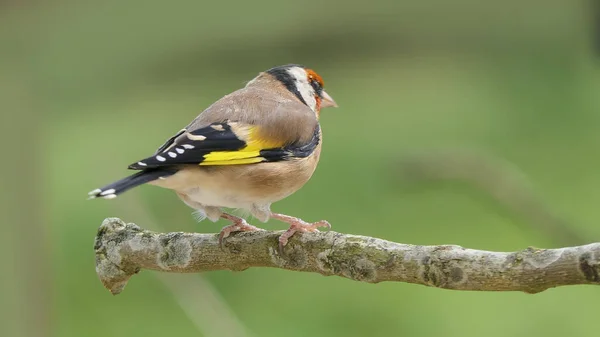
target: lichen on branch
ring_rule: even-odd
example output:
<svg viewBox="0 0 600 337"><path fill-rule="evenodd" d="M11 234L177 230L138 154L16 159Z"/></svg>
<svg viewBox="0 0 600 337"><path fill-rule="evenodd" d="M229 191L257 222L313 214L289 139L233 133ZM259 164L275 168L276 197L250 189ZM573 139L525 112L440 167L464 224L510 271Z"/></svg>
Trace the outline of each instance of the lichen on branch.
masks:
<svg viewBox="0 0 600 337"><path fill-rule="evenodd" d="M600 243L554 249L538 249L530 248L516 252L496 252L468 249L454 245L424 246L397 243L375 238L337 233L332 231L294 235L281 255L278 250L278 238L282 232L263 231L236 233L226 239L224 249L219 246L217 234L185 233L181 232L159 233L145 230L134 224L127 224L117 218L106 218L100 227L95 240L96 270L101 282L114 294L120 293L133 275L144 269L167 272L190 273L218 270L241 271L251 267L269 267L339 276L362 282L376 283L386 281L404 282L455 290L499 291L519 291L535 293L557 286L584 284L600 285Z"/></svg>

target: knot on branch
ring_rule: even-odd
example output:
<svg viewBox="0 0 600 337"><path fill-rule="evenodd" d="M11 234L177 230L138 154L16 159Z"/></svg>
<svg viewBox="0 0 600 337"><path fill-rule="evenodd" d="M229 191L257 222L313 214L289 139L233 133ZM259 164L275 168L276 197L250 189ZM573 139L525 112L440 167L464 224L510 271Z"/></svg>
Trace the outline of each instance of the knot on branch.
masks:
<svg viewBox="0 0 600 337"><path fill-rule="evenodd" d="M131 264L122 265L122 257L120 249L123 243L130 240L139 233L143 233L142 229L134 224L126 224L121 219L115 218L106 218L103 222L98 230L94 245L96 262L96 271L105 287L113 294L117 294L121 292L127 283L130 277L136 273L139 272L140 268Z"/></svg>
<svg viewBox="0 0 600 337"><path fill-rule="evenodd" d="M587 280L591 282L600 284L600 255L597 251L595 252L586 252L582 254L579 259L579 266L581 271Z"/></svg>

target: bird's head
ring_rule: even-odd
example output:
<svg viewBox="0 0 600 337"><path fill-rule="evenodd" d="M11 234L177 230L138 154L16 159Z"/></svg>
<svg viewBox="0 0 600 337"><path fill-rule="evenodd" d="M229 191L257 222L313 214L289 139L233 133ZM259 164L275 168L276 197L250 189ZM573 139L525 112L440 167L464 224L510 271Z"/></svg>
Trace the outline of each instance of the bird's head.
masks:
<svg viewBox="0 0 600 337"><path fill-rule="evenodd" d="M303 103L310 107L318 115L321 108L330 107L337 107L336 103L333 99L324 89L324 83L322 77L313 70L297 64L290 64L272 68L264 72L264 74L270 75L280 82Z"/></svg>

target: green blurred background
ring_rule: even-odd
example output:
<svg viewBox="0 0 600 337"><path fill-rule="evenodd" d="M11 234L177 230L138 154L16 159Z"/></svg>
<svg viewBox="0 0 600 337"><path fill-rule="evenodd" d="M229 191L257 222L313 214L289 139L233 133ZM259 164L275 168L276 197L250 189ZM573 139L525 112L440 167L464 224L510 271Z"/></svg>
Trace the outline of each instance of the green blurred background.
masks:
<svg viewBox="0 0 600 337"><path fill-rule="evenodd" d="M600 82L592 11L588 3L573 1L378 0L366 1L187 1L151 2L139 0L119 1L0 1L0 81L3 141L3 237L2 300L0 336L451 336L598 336L600 287L577 286L552 289L539 294L458 292L400 283L364 284L340 278L270 269L253 269L242 272L213 272L200 275L169 275L146 271L133 278L123 293L115 297L103 288L94 272L93 238L104 217L116 216L154 230L216 232L225 223L194 222L190 210L171 191L145 185L112 201L85 201L87 191L127 174L126 166L151 152L217 98L240 87L260 71L285 63L302 63L318 71L341 108L324 110L321 119L325 137L322 161L312 180L300 192L274 205L274 210L312 220L328 219L336 231L378 237L411 244L456 244L479 249L510 251L530 246L555 247L562 244L467 184L405 184L396 162L405 155L440 149L469 149L508 160L527 176L537 195L586 243L600 240L600 188L599 160ZM284 229L284 224L271 221L265 228Z"/></svg>

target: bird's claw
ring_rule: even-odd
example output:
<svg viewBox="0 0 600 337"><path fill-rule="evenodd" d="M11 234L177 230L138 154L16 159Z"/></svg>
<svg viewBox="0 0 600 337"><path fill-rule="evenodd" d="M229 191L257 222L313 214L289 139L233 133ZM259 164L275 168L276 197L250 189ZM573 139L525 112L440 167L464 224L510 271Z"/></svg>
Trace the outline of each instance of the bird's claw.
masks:
<svg viewBox="0 0 600 337"><path fill-rule="evenodd" d="M312 223L308 223L301 220L297 219L298 220L290 223L290 228L279 237L279 251L281 255L284 255L284 248L287 244L289 240L295 233L300 232L319 232L318 227L325 227L329 229L331 228L331 224L327 221L323 220L316 222Z"/></svg>
<svg viewBox="0 0 600 337"><path fill-rule="evenodd" d="M228 237L232 232L247 231L262 231L263 229L248 224L245 220L241 219L241 221L235 221L230 225L223 227L220 232L218 240L220 248L225 251L224 239Z"/></svg>

